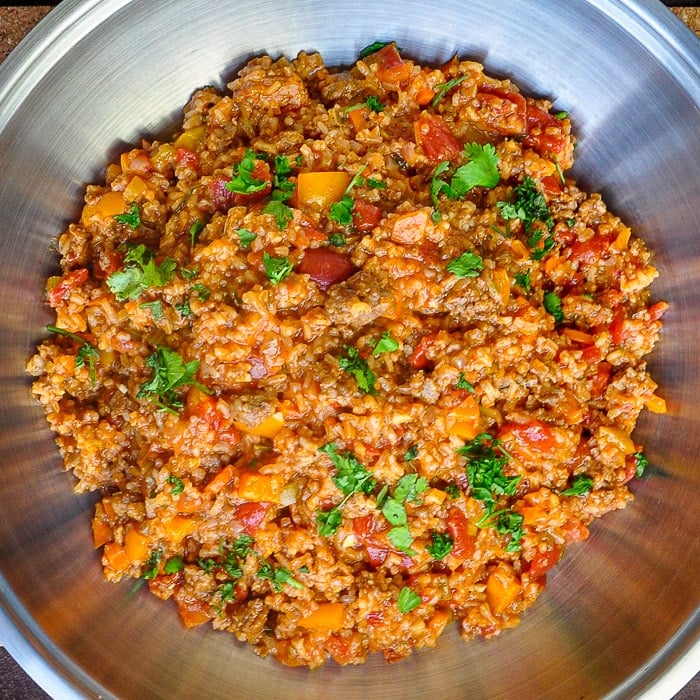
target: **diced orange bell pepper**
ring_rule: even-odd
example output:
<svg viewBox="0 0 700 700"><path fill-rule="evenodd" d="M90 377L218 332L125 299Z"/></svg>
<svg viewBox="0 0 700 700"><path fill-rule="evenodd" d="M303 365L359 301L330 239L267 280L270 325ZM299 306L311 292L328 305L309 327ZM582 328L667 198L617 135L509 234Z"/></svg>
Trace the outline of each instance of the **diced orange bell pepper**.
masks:
<svg viewBox="0 0 700 700"><path fill-rule="evenodd" d="M495 614L503 613L508 607L517 597L520 591L520 585L511 569L499 564L491 573L487 579L486 588L486 598L491 611Z"/></svg>
<svg viewBox="0 0 700 700"><path fill-rule="evenodd" d="M150 191L150 187L148 185L142 178L137 175L132 177L124 191L123 195L126 201L132 202L140 200Z"/></svg>
<svg viewBox="0 0 700 700"><path fill-rule="evenodd" d="M125 533L124 540L124 547L126 555L130 563L141 563L147 560L149 556L149 547L148 538L133 527L128 527Z"/></svg>
<svg viewBox="0 0 700 700"><path fill-rule="evenodd" d="M241 474L238 486L238 497L244 500L256 502L262 502L279 503L281 493L286 483L285 479L282 475L276 474L261 474L257 472L248 471Z"/></svg>
<svg viewBox="0 0 700 700"><path fill-rule="evenodd" d="M466 440L471 440L481 432L481 417L479 407L474 396L470 394L466 398L460 405L450 410L447 416L447 429L450 434Z"/></svg>
<svg viewBox="0 0 700 700"><path fill-rule="evenodd" d="M663 414L667 413L667 408L666 401L662 398L656 395L652 395L652 396L645 400L645 405L647 409L653 413L659 414Z"/></svg>
<svg viewBox="0 0 700 700"><path fill-rule="evenodd" d="M369 110L366 108L359 108L348 111L347 115L355 131L358 132L367 128L369 123L368 120Z"/></svg>
<svg viewBox="0 0 700 700"><path fill-rule="evenodd" d="M580 330L573 328L567 328L562 329L562 333L571 340L575 342L580 343L584 345L593 345L595 342L595 338L590 334Z"/></svg>
<svg viewBox="0 0 700 700"><path fill-rule="evenodd" d="M122 192L112 191L108 191L102 195L96 203L91 205L84 206L81 219L84 226L86 226L93 222L106 220L118 214L122 214L126 209L126 204Z"/></svg>
<svg viewBox="0 0 700 700"><path fill-rule="evenodd" d="M173 543L179 543L196 529L197 521L192 518L188 518L176 515L163 523L163 527L166 535Z"/></svg>
<svg viewBox="0 0 700 700"><path fill-rule="evenodd" d="M612 243L611 242L611 247L618 251L622 251L626 250L630 240L631 236L631 229L625 226L620 229L618 234Z"/></svg>
<svg viewBox="0 0 700 700"><path fill-rule="evenodd" d="M106 543L103 550L103 565L116 573L122 573L129 567L130 561L123 546L114 542Z"/></svg>
<svg viewBox="0 0 700 700"><path fill-rule="evenodd" d="M176 149L180 148L192 151L196 151L200 147L207 135L207 126L197 126L189 129L185 131L176 138L173 145Z"/></svg>
<svg viewBox="0 0 700 700"><path fill-rule="evenodd" d="M92 521L92 527L94 547L98 548L113 540L113 535L112 530L107 523L105 523L100 517L94 517Z"/></svg>
<svg viewBox="0 0 700 700"><path fill-rule="evenodd" d="M250 426L238 421L234 422L235 427L243 432L260 437L271 438L275 437L284 425L284 417L283 413L278 411L269 416L256 426Z"/></svg>
<svg viewBox="0 0 700 700"><path fill-rule="evenodd" d="M298 624L301 627L314 631L336 631L342 628L344 615L344 605L341 603L322 603L315 610L301 619Z"/></svg>
<svg viewBox="0 0 700 700"><path fill-rule="evenodd" d="M329 172L306 172L298 174L297 183L297 199L300 204L313 204L320 206L327 207L341 199L352 178L346 171L331 171Z"/></svg>
<svg viewBox="0 0 700 700"><path fill-rule="evenodd" d="M207 494L216 495L231 481L236 474L236 470L234 466L229 464L220 470L207 485L204 490Z"/></svg>
<svg viewBox="0 0 700 700"><path fill-rule="evenodd" d="M178 609L182 620L186 628L190 629L205 623L210 619L209 606L202 601L196 601L186 605L178 603Z"/></svg>

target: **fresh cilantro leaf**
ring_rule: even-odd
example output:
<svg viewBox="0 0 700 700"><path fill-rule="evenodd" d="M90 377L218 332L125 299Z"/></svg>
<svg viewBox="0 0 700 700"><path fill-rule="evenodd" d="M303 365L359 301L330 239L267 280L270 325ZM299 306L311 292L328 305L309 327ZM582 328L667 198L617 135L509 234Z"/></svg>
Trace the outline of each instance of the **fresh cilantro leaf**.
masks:
<svg viewBox="0 0 700 700"><path fill-rule="evenodd" d="M267 214L271 214L275 219L277 225L280 230L285 230L290 222L292 221L294 216L292 208L288 206L281 201L272 199L263 209L262 212Z"/></svg>
<svg viewBox="0 0 700 700"><path fill-rule="evenodd" d="M176 309L180 314L183 318L192 316L193 314L190 305L190 299L186 299L180 304L175 304Z"/></svg>
<svg viewBox="0 0 700 700"><path fill-rule="evenodd" d="M167 482L172 486L171 490L171 494L174 496L180 495L184 491L185 485L182 479L173 475L167 477Z"/></svg>
<svg viewBox="0 0 700 700"><path fill-rule="evenodd" d="M339 247L346 245L346 238L344 234L336 232L330 235L328 239L329 243L334 246Z"/></svg>
<svg viewBox="0 0 700 700"><path fill-rule="evenodd" d="M388 494L388 488L389 490L388 484L385 484L380 490L376 497L376 507L381 510L387 498Z"/></svg>
<svg viewBox="0 0 700 700"><path fill-rule="evenodd" d="M402 503L393 498L389 497L385 501L381 510L383 514L392 526L403 526L407 524L407 516L406 511Z"/></svg>
<svg viewBox="0 0 700 700"><path fill-rule="evenodd" d="M546 253L554 247L555 241L551 234L554 227L554 222L543 193L537 189L535 181L528 176L524 178L522 183L513 188L513 203L500 201L496 204L503 219L508 222L514 219L519 219L523 224L527 238L527 245L531 248L533 259L539 260L543 258ZM537 221L544 225L545 230L539 229L533 230L533 226ZM545 231L548 235L545 238Z"/></svg>
<svg viewBox="0 0 700 700"><path fill-rule="evenodd" d="M293 270L293 265L289 259L285 257L275 257L270 255L265 251L263 254L263 263L267 277L273 285L279 284L290 275Z"/></svg>
<svg viewBox="0 0 700 700"><path fill-rule="evenodd" d="M273 568L269 562L263 561L258 569L256 573L256 577L262 579L273 580L275 572Z"/></svg>
<svg viewBox="0 0 700 700"><path fill-rule="evenodd" d="M386 182L373 178L368 177L365 181L366 186L373 189L380 189L382 190L387 189L388 186Z"/></svg>
<svg viewBox="0 0 700 700"><path fill-rule="evenodd" d="M338 359L339 367L344 370L353 375L361 392L368 394L376 394L375 383L377 378L370 368L366 360L360 357L359 351L355 347L346 345L344 348L346 356Z"/></svg>
<svg viewBox="0 0 700 700"><path fill-rule="evenodd" d="M636 452L632 454L636 461L636 471L635 469L636 476L641 477L649 466L649 462L646 456L643 452Z"/></svg>
<svg viewBox="0 0 700 700"><path fill-rule="evenodd" d="M293 171L289 158L285 155L276 155L274 161L274 170L272 199L283 202L288 200L294 193L296 185L289 178Z"/></svg>
<svg viewBox="0 0 700 700"><path fill-rule="evenodd" d="M152 318L156 321L162 319L164 314L163 311L162 303L159 299L155 301L141 303L139 306L142 308L147 309L151 312Z"/></svg>
<svg viewBox="0 0 700 700"><path fill-rule="evenodd" d="M363 59L375 53L384 47L390 44L392 42L385 42L377 41L365 47L359 52L358 57L359 60Z"/></svg>
<svg viewBox="0 0 700 700"><path fill-rule="evenodd" d="M182 357L176 352L165 346L159 346L146 360L146 365L153 370L153 377L148 381L143 383L137 394L137 398L148 398L162 409L175 413L184 406L183 401L176 391L177 388L187 385L195 386L205 393L209 393L208 389L197 382L194 378L200 363L196 360L185 363Z"/></svg>
<svg viewBox="0 0 700 700"><path fill-rule="evenodd" d="M215 559L211 558L207 558L205 559L198 559L197 564L202 570L209 574L211 574L218 565Z"/></svg>
<svg viewBox="0 0 700 700"><path fill-rule="evenodd" d="M226 188L231 192L241 194L251 194L265 190L270 184L267 180L254 178L253 173L258 158L252 149L247 149L241 162L233 166L232 171L232 180L226 183Z"/></svg>
<svg viewBox="0 0 700 700"><path fill-rule="evenodd" d="M410 548L414 541L414 540L407 525L394 527L387 532L387 537L395 548L403 552L409 556L413 556L417 553Z"/></svg>
<svg viewBox="0 0 700 700"><path fill-rule="evenodd" d="M211 290L202 283L197 283L192 286L192 291L196 293L198 300L206 301L210 298Z"/></svg>
<svg viewBox="0 0 700 700"><path fill-rule="evenodd" d="M460 372L459 378L455 386L458 389L463 389L471 393L474 393L475 389L473 385L467 380L463 372Z"/></svg>
<svg viewBox="0 0 700 700"><path fill-rule="evenodd" d="M232 549L238 557L245 558L252 550L252 546L254 543L253 537L243 534L238 537L232 544Z"/></svg>
<svg viewBox="0 0 700 700"><path fill-rule="evenodd" d="M426 477L413 473L404 475L400 478L394 490L394 494L393 498L400 503L407 501L415 502L419 500L419 496L429 488Z"/></svg>
<svg viewBox="0 0 700 700"><path fill-rule="evenodd" d="M440 193L445 192L449 197L450 185L439 177L450 169L450 162L445 160L438 163L431 177L430 189L430 193L434 208L438 210L438 198Z"/></svg>
<svg viewBox="0 0 700 700"><path fill-rule="evenodd" d="M404 614L410 612L420 605L421 601L421 597L414 591L410 588L405 586L400 591L397 601L397 606L400 612Z"/></svg>
<svg viewBox="0 0 700 700"><path fill-rule="evenodd" d="M556 323L560 323L564 320L564 316L560 297L554 292L551 291L544 294L543 305L546 311L552 315Z"/></svg>
<svg viewBox="0 0 700 700"><path fill-rule="evenodd" d="M372 354L376 359L381 353L394 352L399 348L399 343L391 335L389 331L385 331L376 343Z"/></svg>
<svg viewBox="0 0 700 700"><path fill-rule="evenodd" d="M228 581L224 583L219 587L222 602L227 602L227 601L235 599L235 590L236 584L232 581Z"/></svg>
<svg viewBox="0 0 700 700"><path fill-rule="evenodd" d="M414 444L407 450L403 457L404 461L408 462L416 459L418 455L419 449L418 444Z"/></svg>
<svg viewBox="0 0 700 700"><path fill-rule="evenodd" d="M514 281L527 293L529 293L531 289L531 270L529 269L524 273L514 273Z"/></svg>
<svg viewBox="0 0 700 700"><path fill-rule="evenodd" d="M568 112L563 110L558 112L553 115L556 119L562 120L567 118L568 116Z"/></svg>
<svg viewBox="0 0 700 700"><path fill-rule="evenodd" d="M198 272L197 268L180 268L180 272L182 276L185 280L189 281L193 279L197 276Z"/></svg>
<svg viewBox="0 0 700 700"><path fill-rule="evenodd" d="M449 495L451 499L455 499L459 497L461 490L456 484L446 484L443 490Z"/></svg>
<svg viewBox="0 0 700 700"><path fill-rule="evenodd" d="M472 189L478 186L489 188L495 187L500 181L500 175L497 167L498 159L494 146L490 144L481 145L476 143L471 143L464 146L464 152L469 162L458 168L455 172L450 185L452 192L452 198L461 198Z"/></svg>
<svg viewBox="0 0 700 700"><path fill-rule="evenodd" d="M193 247L199 234L204 229L205 225L201 220L196 220L191 226L189 230L190 240L190 246Z"/></svg>
<svg viewBox="0 0 700 700"><path fill-rule="evenodd" d="M342 110L344 114L359 109L366 107L372 111L377 112L381 112L384 108L384 106L378 97L370 94L364 102L351 105Z"/></svg>
<svg viewBox="0 0 700 700"><path fill-rule="evenodd" d="M510 538L505 550L507 552L515 552L520 550L520 545L524 532L522 527L524 519L521 514L508 509L504 509L491 512L487 511L485 515L476 523L479 528L492 527L500 534Z"/></svg>
<svg viewBox="0 0 700 700"><path fill-rule="evenodd" d="M183 570L185 566L185 564L182 558L178 556L175 556L169 559L168 559L164 566L163 573L167 575L177 573Z"/></svg>
<svg viewBox="0 0 700 700"><path fill-rule="evenodd" d="M431 102L431 107L435 107L445 94L460 84L469 77L468 74L452 79L444 83L435 86L436 93Z"/></svg>
<svg viewBox="0 0 700 700"><path fill-rule="evenodd" d="M227 575L234 579L242 578L243 574L243 570L234 552L228 551L225 555L223 563L223 568Z"/></svg>
<svg viewBox="0 0 700 700"><path fill-rule="evenodd" d="M99 351L97 347L89 343L78 335L53 325L47 325L46 329L50 332L70 338L80 344L77 351L75 359L75 367L80 368L84 366L87 360L92 383L94 384L96 380L96 375L95 360L99 358Z"/></svg>
<svg viewBox="0 0 700 700"><path fill-rule="evenodd" d="M118 222L127 225L134 230L138 228L141 223L139 206L135 203L133 203L128 212L114 215L114 219Z"/></svg>
<svg viewBox="0 0 700 700"><path fill-rule="evenodd" d="M297 589L302 589L304 588L303 584L294 578L289 570L283 567L281 567L274 572L273 579L273 584L276 590L280 591L285 584L293 587Z"/></svg>
<svg viewBox="0 0 700 700"><path fill-rule="evenodd" d="M239 244L241 248L249 248L250 244L257 238L257 235L245 228L241 228L236 231L239 239Z"/></svg>
<svg viewBox="0 0 700 700"><path fill-rule="evenodd" d="M561 492L561 495L570 496L579 496L584 495L591 491L593 484L593 480L583 474L579 474L573 478L571 487Z"/></svg>
<svg viewBox="0 0 700 700"><path fill-rule="evenodd" d="M434 531L431 533L432 543L426 546L426 549L434 559L438 560L442 559L450 553L453 547L453 538L447 533L441 533Z"/></svg>
<svg viewBox="0 0 700 700"><path fill-rule="evenodd" d="M160 265L155 265L153 253L142 244L129 248L124 259L124 269L113 273L106 280L107 285L119 302L129 299L136 299L147 289L153 287L163 287L169 282L173 275L176 267L176 260L167 257Z"/></svg>
<svg viewBox="0 0 700 700"><path fill-rule="evenodd" d="M319 447L319 451L327 455L331 460L336 470L336 474L332 476L332 480L342 493L347 496L360 492L371 493L376 484L370 472L360 463L352 452L338 453L338 447L336 443L332 442Z"/></svg>
<svg viewBox="0 0 700 700"><path fill-rule="evenodd" d="M479 255L471 252L465 252L451 261L446 267L447 271L459 277L477 277L484 268L483 261Z"/></svg>
<svg viewBox="0 0 700 700"><path fill-rule="evenodd" d="M318 511L316 514L316 519L321 536L329 537L336 533L342 522L342 515L341 510L335 507L327 511Z"/></svg>
<svg viewBox="0 0 700 700"><path fill-rule="evenodd" d="M354 200L350 195L344 194L339 201L332 204L330 210L329 218L340 225L351 225L353 221Z"/></svg>
<svg viewBox="0 0 700 700"><path fill-rule="evenodd" d="M141 578L146 579L153 579L158 576L160 564L162 559L163 553L162 548L158 548L152 551L145 565L146 569L142 574Z"/></svg>

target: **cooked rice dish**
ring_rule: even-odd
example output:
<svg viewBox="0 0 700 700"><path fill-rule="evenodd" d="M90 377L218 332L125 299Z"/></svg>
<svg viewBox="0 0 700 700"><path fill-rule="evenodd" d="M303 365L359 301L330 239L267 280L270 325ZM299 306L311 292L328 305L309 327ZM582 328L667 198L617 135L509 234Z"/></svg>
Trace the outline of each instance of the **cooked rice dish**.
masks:
<svg viewBox="0 0 700 700"><path fill-rule="evenodd" d="M47 282L47 299L57 318L27 367L76 490L99 493L92 525L106 580L143 579L157 597L174 600L186 628L209 623L290 667L361 663L376 651L392 662L435 643L453 622L464 639L497 636L534 603L568 544L586 540L591 521L632 501L629 484L648 464L642 447L630 436L641 410L666 411L644 360L659 338L665 302L650 303L648 288L657 275L646 247L597 195L584 193L565 173L573 164L574 144L569 117L546 100L523 96L513 82L488 76L480 63L456 59L432 68L404 58L393 43L365 48L350 69L329 69L318 54L301 54L294 60L261 56L244 65L224 94L209 86L196 92L184 109L182 128L171 141L143 142L106 167L104 185L88 185L82 215L58 239L62 272Z"/></svg>

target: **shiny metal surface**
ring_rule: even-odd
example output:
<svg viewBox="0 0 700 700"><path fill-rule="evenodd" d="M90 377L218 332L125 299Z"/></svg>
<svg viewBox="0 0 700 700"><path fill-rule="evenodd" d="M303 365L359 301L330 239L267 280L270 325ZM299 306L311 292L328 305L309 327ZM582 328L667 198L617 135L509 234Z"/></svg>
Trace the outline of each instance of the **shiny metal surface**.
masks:
<svg viewBox="0 0 700 700"><path fill-rule="evenodd" d="M65 0L0 68L0 319L3 352L0 379L0 640L54 697L187 698L383 698L586 698L669 697L700 668L700 510L697 499L700 483L700 351L700 42L659 3L651 0L448 0L316 1L226 0ZM247 57L261 52L294 55L301 50L320 50L329 64L350 62L359 49L375 39L394 39L412 57L438 63L457 53L483 61L491 73L512 76L527 92L556 98L555 107L570 111L580 138L576 174L587 188L602 191L612 209L625 217L650 245L661 273L653 294L671 303L661 344L650 361L671 410L668 416L644 415L636 434L654 466L634 487L636 501L625 511L609 515L593 527L590 541L570 547L561 565L550 575L548 589L521 624L494 642L464 644L454 632L444 636L438 648L392 666L375 657L364 667L340 669L332 664L316 672L285 668L257 657L227 634L201 629L185 633L172 606L130 586L103 583L90 535L91 498L73 496L40 408L31 400L23 367L50 316L41 304L43 280L56 265L49 243L79 211L84 183L99 178L101 163L142 134L167 133L196 86L224 82Z"/></svg>

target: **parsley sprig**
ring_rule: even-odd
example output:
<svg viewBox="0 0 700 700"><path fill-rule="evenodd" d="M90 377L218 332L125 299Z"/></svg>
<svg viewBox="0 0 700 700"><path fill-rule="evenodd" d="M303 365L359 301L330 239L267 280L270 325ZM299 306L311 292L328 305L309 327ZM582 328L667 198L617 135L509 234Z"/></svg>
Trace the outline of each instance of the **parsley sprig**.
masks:
<svg viewBox="0 0 700 700"><path fill-rule="evenodd" d="M99 351L97 347L88 342L78 335L53 325L47 325L46 329L50 332L70 338L80 344L75 357L75 368L82 368L87 363L92 384L96 383L96 369L95 360L99 358Z"/></svg>
<svg viewBox="0 0 700 700"><path fill-rule="evenodd" d="M167 257L161 264L155 264L154 253L143 244L139 244L128 248L124 258L124 267L111 274L106 281L108 288L114 293L117 300L121 302L138 299L146 289L165 286L171 279L176 267L176 260Z"/></svg>
<svg viewBox="0 0 700 700"><path fill-rule="evenodd" d="M273 285L277 285L289 276L293 270L293 265L287 257L277 257L269 255L266 251L263 254L263 263L266 274L268 278Z"/></svg>
<svg viewBox="0 0 700 700"><path fill-rule="evenodd" d="M389 531L387 537L397 550L412 556L416 553L410 548L414 540L408 525L408 517L405 506L405 502L419 502L421 494L428 489L428 480L424 477L420 477L414 473L409 473L400 478L395 487L392 496L384 498L380 505L382 514L393 527Z"/></svg>
<svg viewBox="0 0 700 700"><path fill-rule="evenodd" d="M354 188L363 184L364 180L362 174L368 165L364 164L353 177L344 192L340 200L331 205L329 219L341 225L348 226L353 223L353 214L355 202L350 193Z"/></svg>
<svg viewBox="0 0 700 700"><path fill-rule="evenodd" d="M149 381L143 383L137 394L137 398L147 398L163 410L176 414L184 405L182 398L176 390L186 385L193 386L208 394L210 390L195 380L199 364L197 360L185 362L179 353L165 346L159 346L146 360L146 365L152 369L153 375Z"/></svg>
<svg viewBox="0 0 700 700"><path fill-rule="evenodd" d="M522 183L513 188L513 202L498 201L497 205L501 215L508 225L511 220L520 220L523 224L527 238L526 242L531 251L531 257L536 260L540 260L555 246L555 240L552 235L554 227L554 221L543 193L538 189L534 180L528 176L523 179ZM538 222L541 226L535 226Z"/></svg>
<svg viewBox="0 0 700 700"><path fill-rule="evenodd" d="M250 194L263 191L269 186L268 180L255 178L253 173L258 157L252 149L247 149L242 160L237 164L232 167L232 179L226 183L226 188L231 192L239 194Z"/></svg>
<svg viewBox="0 0 700 700"><path fill-rule="evenodd" d="M133 230L137 229L141 224L140 210L138 204L134 203L133 202L128 212L117 214L113 217L117 222L128 225Z"/></svg>
<svg viewBox="0 0 700 700"><path fill-rule="evenodd" d="M392 337L390 331L385 331L375 345L372 354L374 358L380 357L379 355L396 351L399 347L398 341Z"/></svg>
<svg viewBox="0 0 700 700"><path fill-rule="evenodd" d="M342 508L349 498L356 493L371 493L377 484L371 473L363 466L352 452L347 451L343 453L338 452L338 446L334 441L319 447L319 452L327 455L335 468L336 472L331 478L336 486L344 495L342 501L328 511L317 511L317 522L320 534L325 537L329 537L336 533L342 522Z"/></svg>
<svg viewBox="0 0 700 700"><path fill-rule="evenodd" d="M376 380L376 376L371 370L367 361L361 357L358 349L353 346L344 345L345 357L339 358L338 362L340 368L349 373L354 377L361 392L365 394L376 394L375 384Z"/></svg>
<svg viewBox="0 0 700 700"><path fill-rule="evenodd" d="M499 440L487 433L481 433L456 451L467 458L467 473L470 484L472 497L482 502L485 512L476 524L479 528L494 527L499 534L511 536L505 550L509 552L518 551L523 534L522 528L523 516L509 509L499 509L499 500L503 497L514 496L520 479L520 475L506 476L502 470L510 458Z"/></svg>
<svg viewBox="0 0 700 700"><path fill-rule="evenodd" d="M466 73L465 75L454 78L444 83L435 86L436 93L429 105L434 108L445 95L449 91L456 87L470 76Z"/></svg>
<svg viewBox="0 0 700 700"><path fill-rule="evenodd" d="M468 277L478 277L480 273L484 268L483 259L477 254L472 252L466 251L456 258L449 262L446 267L447 271L461 278Z"/></svg>
<svg viewBox="0 0 700 700"><path fill-rule="evenodd" d="M561 491L561 495L570 496L581 496L590 492L593 486L593 481L590 477L580 474L575 476L570 487L565 490Z"/></svg>

